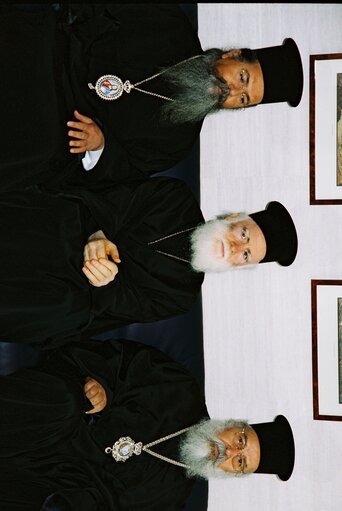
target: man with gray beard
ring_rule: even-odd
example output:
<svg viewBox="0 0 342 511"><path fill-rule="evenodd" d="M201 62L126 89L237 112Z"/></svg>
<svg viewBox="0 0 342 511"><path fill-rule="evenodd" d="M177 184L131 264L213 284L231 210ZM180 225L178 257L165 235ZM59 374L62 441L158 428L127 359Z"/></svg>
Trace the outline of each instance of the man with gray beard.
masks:
<svg viewBox="0 0 342 511"><path fill-rule="evenodd" d="M108 342L86 341L55 350L45 362L36 368L24 369L0 378L0 508L9 511L24 509L39 511L132 511L173 511L183 507L197 478L228 477L253 473L275 474L285 482L293 471L295 448L291 427L286 418L280 414L271 422L251 424L244 420L213 420L209 418L203 393L195 379L186 369L159 351L149 346L122 339Z"/></svg>
<svg viewBox="0 0 342 511"><path fill-rule="evenodd" d="M76 185L93 189L105 188L109 184L140 178L171 168L184 158L198 138L205 115L224 109L244 108L261 103L287 102L293 106L298 105L302 96L303 76L300 54L294 41L288 38L282 45L256 49L215 49L203 50L196 32L181 7L176 4L71 4L66 16L56 13L50 5L35 10L21 11L22 7L3 6L0 19L0 56L6 71L0 83L0 97L3 97L6 129L3 135L0 173L2 188L34 184ZM74 164L79 154L91 155L91 164L87 173ZM28 131L26 122L18 125L17 118L29 119L33 127ZM20 70L21 80L13 80ZM7 104L13 105L14 110L6 109Z"/></svg>
<svg viewBox="0 0 342 511"><path fill-rule="evenodd" d="M233 475L242 475L254 473L260 473L277 474L281 480L286 481L291 475L294 464L294 443L291 428L286 418L279 414L272 423L250 424L244 420L224 420L204 419L190 428L180 443L180 459L186 466L187 475L191 477L199 477L207 479L214 478L226 478Z"/></svg>

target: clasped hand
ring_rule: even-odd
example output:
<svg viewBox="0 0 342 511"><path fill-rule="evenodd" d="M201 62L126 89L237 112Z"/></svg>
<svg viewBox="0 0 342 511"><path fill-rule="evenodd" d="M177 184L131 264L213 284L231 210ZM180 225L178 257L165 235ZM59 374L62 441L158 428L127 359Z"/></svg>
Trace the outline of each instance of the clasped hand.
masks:
<svg viewBox="0 0 342 511"><path fill-rule="evenodd" d="M96 287L104 286L113 281L118 272L118 268L117 264L121 262L118 250L115 244L108 240L102 231L98 231L88 238L88 242L85 246L84 251L84 265L82 270L88 279L90 284Z"/></svg>
<svg viewBox="0 0 342 511"><path fill-rule="evenodd" d="M71 153L82 153L82 152L98 150L104 148L104 136L101 130L95 122L90 118L81 114L75 110L74 114L77 121L70 121L66 124L70 127L76 129L68 131L68 135L77 140L71 140L68 144L73 148L69 149Z"/></svg>
<svg viewBox="0 0 342 511"><path fill-rule="evenodd" d="M85 413L90 414L101 412L106 406L107 402L107 398L105 390L101 384L92 378L88 377L84 386L84 391L86 396L94 407L90 410Z"/></svg>

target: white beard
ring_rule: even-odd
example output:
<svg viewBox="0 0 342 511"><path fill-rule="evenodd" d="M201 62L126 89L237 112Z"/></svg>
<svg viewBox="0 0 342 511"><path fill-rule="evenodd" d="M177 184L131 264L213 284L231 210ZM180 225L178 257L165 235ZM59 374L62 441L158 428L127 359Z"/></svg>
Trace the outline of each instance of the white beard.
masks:
<svg viewBox="0 0 342 511"><path fill-rule="evenodd" d="M236 427L242 428L248 425L247 421L239 420L215 420L211 419L202 421L191 428L187 433L180 446L180 457L182 462L188 466L186 474L190 477L198 477L208 479L213 477L218 478L226 478L235 475L232 473L223 471L218 465L225 459L225 451L224 444L217 438L217 433L229 428ZM217 460L212 459L212 444L217 444L220 454Z"/></svg>
<svg viewBox="0 0 342 511"><path fill-rule="evenodd" d="M241 220L251 218L243 212L236 217L226 220L223 219L230 213L226 213L197 227L192 234L191 239L191 264L194 270L201 272L223 272L229 269L240 267L231 264L229 260L231 253L230 245L226 239L227 232L229 232L231 225ZM214 243L219 240L224 244L224 258L215 257Z"/></svg>

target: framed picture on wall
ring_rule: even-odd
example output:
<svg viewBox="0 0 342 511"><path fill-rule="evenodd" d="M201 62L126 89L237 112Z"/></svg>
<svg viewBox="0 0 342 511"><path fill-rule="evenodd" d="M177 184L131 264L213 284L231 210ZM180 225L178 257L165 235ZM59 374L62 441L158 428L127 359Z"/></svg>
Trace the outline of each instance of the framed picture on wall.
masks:
<svg viewBox="0 0 342 511"><path fill-rule="evenodd" d="M342 204L342 53L330 54L310 55L310 204Z"/></svg>
<svg viewBox="0 0 342 511"><path fill-rule="evenodd" d="M342 280L311 280L312 311L312 353L313 375L313 411L314 419L342 421Z"/></svg>

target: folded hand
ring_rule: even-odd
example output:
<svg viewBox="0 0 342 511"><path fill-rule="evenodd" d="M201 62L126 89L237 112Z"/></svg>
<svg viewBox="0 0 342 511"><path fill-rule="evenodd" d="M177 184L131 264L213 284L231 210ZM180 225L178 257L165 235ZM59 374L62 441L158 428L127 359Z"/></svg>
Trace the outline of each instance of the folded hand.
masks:
<svg viewBox="0 0 342 511"><path fill-rule="evenodd" d="M88 377L85 385L84 386L84 391L86 396L89 400L93 406L92 410L86 412L87 414L91 414L99 412L103 410L106 406L107 402L107 398L105 390L101 384L92 378Z"/></svg>
<svg viewBox="0 0 342 511"><path fill-rule="evenodd" d="M104 286L112 282L118 272L118 268L117 264L121 262L117 248L115 244L105 238L103 239L93 239L86 244L84 250L84 265L82 270L87 277L89 281L93 286L98 287ZM103 233L99 230L98 233ZM112 260L109 259L110 256Z"/></svg>
<svg viewBox="0 0 342 511"><path fill-rule="evenodd" d="M89 281L89 283L96 287L104 286L108 284L113 281L115 277L118 272L118 268L115 263L107 259L101 259L97 260L95 259L90 261L86 261L82 270L87 277Z"/></svg>

